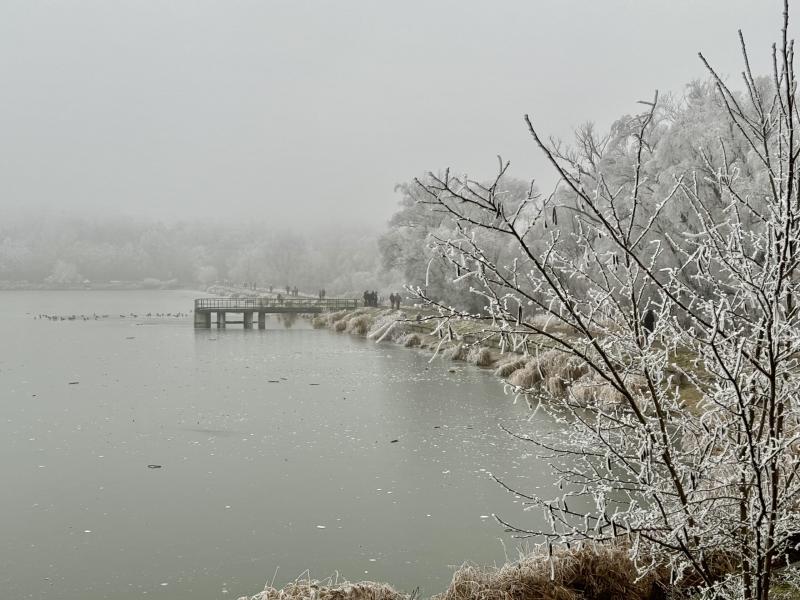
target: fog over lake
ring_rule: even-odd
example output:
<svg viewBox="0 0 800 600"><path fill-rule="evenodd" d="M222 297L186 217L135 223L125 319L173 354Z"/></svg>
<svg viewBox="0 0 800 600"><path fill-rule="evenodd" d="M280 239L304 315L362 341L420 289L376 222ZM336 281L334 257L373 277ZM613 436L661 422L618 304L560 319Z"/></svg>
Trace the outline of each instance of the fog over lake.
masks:
<svg viewBox="0 0 800 600"><path fill-rule="evenodd" d="M173 2L81 0L58 2L5 0L0 10L0 216L26 209L241 223L254 217L294 228L355 222L380 227L395 209L394 185L430 170L454 167L480 179L492 176L497 153L512 161L512 176L551 188L556 179L527 132L521 116L528 113L550 134L569 139L575 127L590 119L604 129L657 89L682 95L686 82L707 76L695 53L705 51L723 76L737 81L741 70L735 30L742 27L752 48L768 48L778 27L777 16L762 3L745 0L632 2L628 0L547 2L518 0L490 5L474 2L330 2L177 0ZM765 52L752 56L755 72L767 72L771 65Z"/></svg>

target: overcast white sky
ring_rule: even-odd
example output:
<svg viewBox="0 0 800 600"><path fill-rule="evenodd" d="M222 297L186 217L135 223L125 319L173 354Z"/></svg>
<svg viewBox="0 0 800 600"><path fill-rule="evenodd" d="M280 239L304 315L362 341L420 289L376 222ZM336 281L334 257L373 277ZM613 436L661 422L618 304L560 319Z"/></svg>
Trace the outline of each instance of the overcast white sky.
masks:
<svg viewBox="0 0 800 600"><path fill-rule="evenodd" d="M492 174L498 153L512 161L514 176L553 181L523 126L522 115L529 112L543 132L566 137L577 124L592 119L605 127L621 114L637 110L635 100L651 97L654 89L680 92L685 83L704 74L696 54L701 49L721 72L735 80L741 68L736 28L744 29L758 71L766 71L770 45L780 31L780 0L518 0L498 2L415 0L312 1L232 0L1 0L0 5L0 215L23 209L141 215L169 219L259 219L322 223L357 222L381 226L395 208L394 184L424 172L449 166L479 178Z"/></svg>

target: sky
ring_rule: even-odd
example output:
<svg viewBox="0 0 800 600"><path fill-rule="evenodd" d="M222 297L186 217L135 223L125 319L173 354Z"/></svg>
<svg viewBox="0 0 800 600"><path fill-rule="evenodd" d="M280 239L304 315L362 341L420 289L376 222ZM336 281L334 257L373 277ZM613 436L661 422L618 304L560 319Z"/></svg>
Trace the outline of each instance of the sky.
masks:
<svg viewBox="0 0 800 600"><path fill-rule="evenodd" d="M523 115L528 113L542 133L567 138L578 124L592 120L605 129L619 116L642 108L635 101L651 98L655 89L681 94L685 83L705 75L697 54L701 49L718 71L738 86L741 58L736 29L743 28L756 72L768 72L770 46L780 33L782 3L776 0L511 0L493 2L429 0L130 0L1 0L0 5L0 217L25 211L229 222L254 221L299 228L308 225L332 227L354 224L382 227L396 207L395 184L447 167L481 180L494 174L498 154L512 162L512 175L548 186L556 180L524 128Z"/></svg>

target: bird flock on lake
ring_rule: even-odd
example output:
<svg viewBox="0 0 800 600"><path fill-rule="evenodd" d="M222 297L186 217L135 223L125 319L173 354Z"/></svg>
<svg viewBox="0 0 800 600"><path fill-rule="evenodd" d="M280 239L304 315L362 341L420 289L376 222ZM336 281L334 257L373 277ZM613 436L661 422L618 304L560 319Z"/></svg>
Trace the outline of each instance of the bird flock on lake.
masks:
<svg viewBox="0 0 800 600"><path fill-rule="evenodd" d="M92 313L93 314L74 314L66 315L41 313L33 316L34 320L65 321L95 321L104 319L117 318L124 319L128 318L133 319L143 318L176 319L181 319L190 317L192 313L184 312L169 312L165 313L157 312L150 312L139 314L131 312L129 313L116 315Z"/></svg>

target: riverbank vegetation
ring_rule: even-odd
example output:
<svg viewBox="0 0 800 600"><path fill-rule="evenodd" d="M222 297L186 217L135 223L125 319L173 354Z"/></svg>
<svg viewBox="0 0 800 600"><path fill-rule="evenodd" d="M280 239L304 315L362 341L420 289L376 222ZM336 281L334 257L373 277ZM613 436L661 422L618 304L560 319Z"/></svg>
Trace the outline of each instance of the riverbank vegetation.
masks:
<svg viewBox="0 0 800 600"><path fill-rule="evenodd" d="M630 557L628 548L621 545L606 545L593 548L585 546L573 551L563 548L554 550L553 554L531 553L498 567L488 567L466 564L456 570L446 591L432 596L432 600L584 600L590 599L661 600L667 598L668 574L663 570L652 571L642 578ZM305 600L313 598L320 600L413 600L417 594L398 591L385 584L363 581L358 583L340 582L332 579L317 581L306 578L294 581L279 589L269 586L259 594L242 600Z"/></svg>

